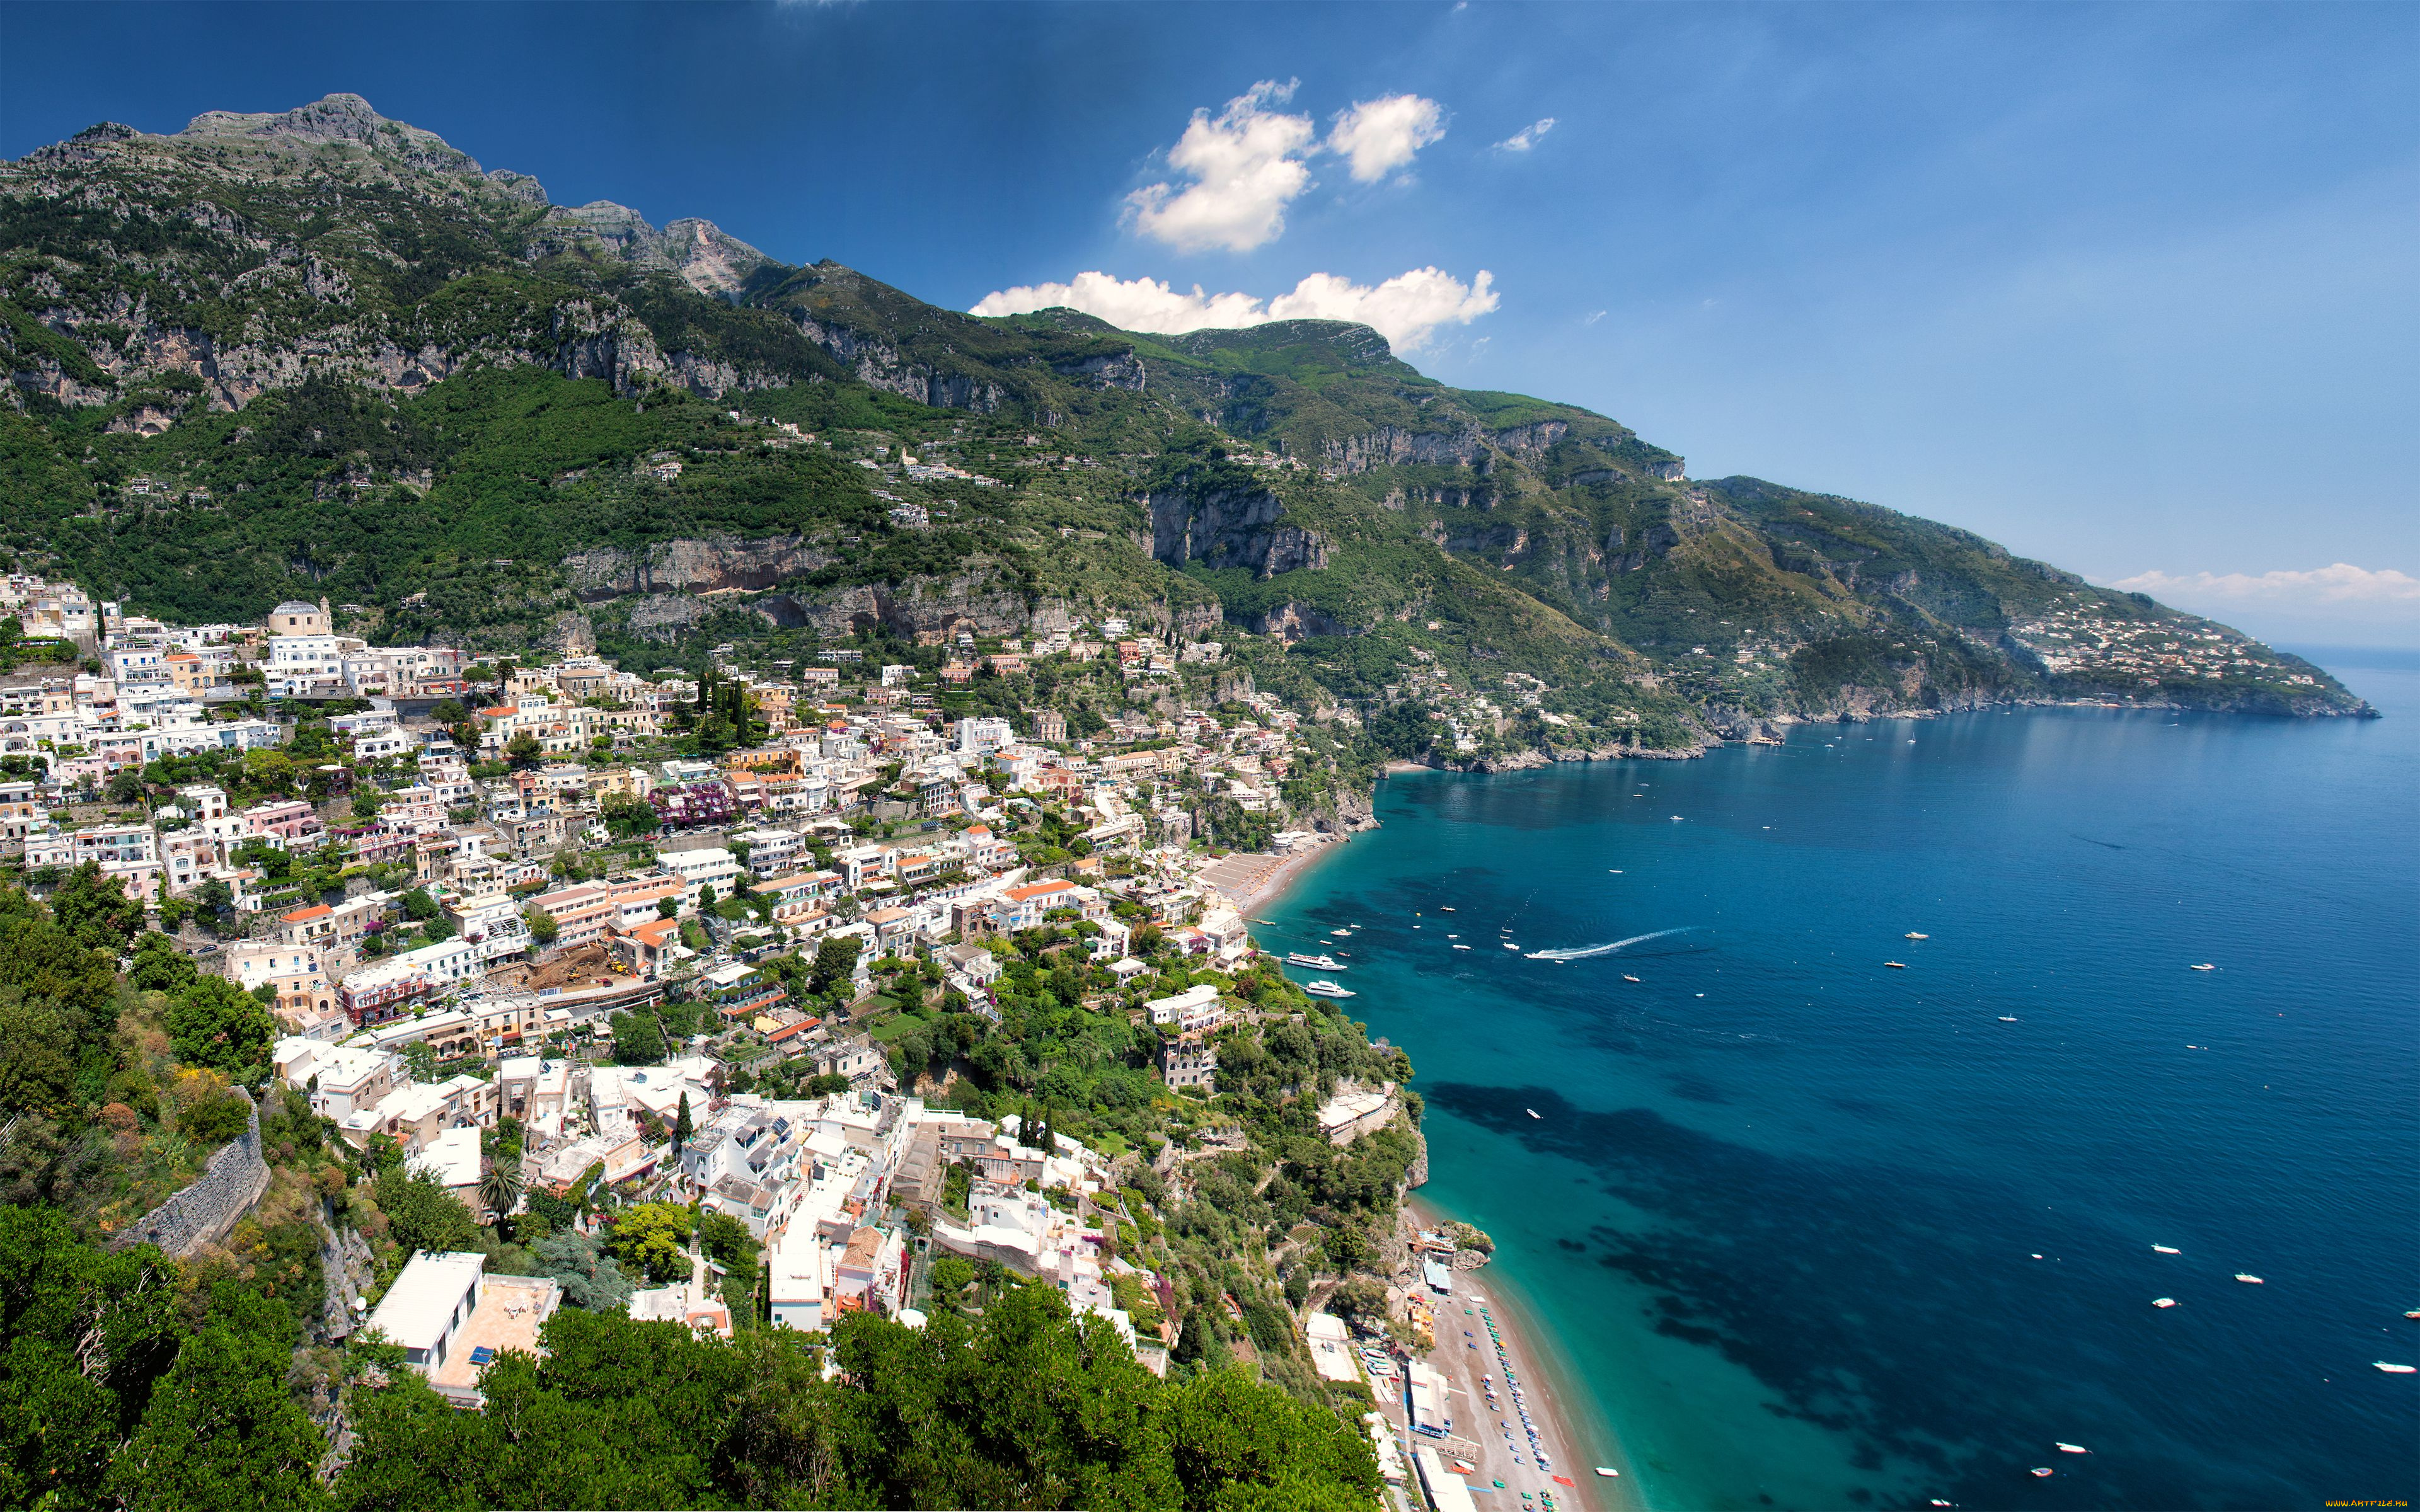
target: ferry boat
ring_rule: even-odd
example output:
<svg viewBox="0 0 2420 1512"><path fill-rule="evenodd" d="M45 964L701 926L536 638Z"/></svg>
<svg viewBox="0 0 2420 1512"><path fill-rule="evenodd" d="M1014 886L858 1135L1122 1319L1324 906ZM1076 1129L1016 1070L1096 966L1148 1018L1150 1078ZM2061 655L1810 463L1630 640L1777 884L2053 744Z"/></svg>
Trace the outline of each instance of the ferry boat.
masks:
<svg viewBox="0 0 2420 1512"><path fill-rule="evenodd" d="M1314 956L1301 952L1291 952L1285 958L1286 964L1300 967L1334 971L1343 971L1349 968L1338 964L1330 956L1324 954Z"/></svg>
<svg viewBox="0 0 2420 1512"><path fill-rule="evenodd" d="M1357 995L1354 992L1343 988L1332 980L1315 980L1305 984L1303 990L1309 995L1330 998L1349 998Z"/></svg>

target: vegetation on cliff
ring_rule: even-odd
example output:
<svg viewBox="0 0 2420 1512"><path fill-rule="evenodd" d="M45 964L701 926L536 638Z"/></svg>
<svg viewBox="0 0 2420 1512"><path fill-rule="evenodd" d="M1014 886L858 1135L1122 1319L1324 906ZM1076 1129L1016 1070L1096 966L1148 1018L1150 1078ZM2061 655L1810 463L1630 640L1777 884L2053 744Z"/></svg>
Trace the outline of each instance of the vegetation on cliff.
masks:
<svg viewBox="0 0 2420 1512"><path fill-rule="evenodd" d="M1366 328L1309 320L1163 337L1125 332L1067 310L987 320L932 306L840 265L784 266L696 222L661 233L617 207L551 208L538 189L340 95L280 116L206 116L173 137L103 126L0 168L0 356L14 378L0 413L0 477L14 504L0 539L23 563L67 572L100 594L178 616L248 618L280 597L330 595L376 640L464 639L501 650L576 632L690 665L714 640L790 630L822 642L876 632L1014 634L1045 610L1264 634L1330 696L1374 713L1425 657L1489 684L1512 671L1543 679L1566 724L1533 744L1656 737L1680 745L1772 715L1937 707L2009 698L2117 696L2280 712L2344 712L2355 702L2320 671L2222 628L1888 510L1745 479L1691 481L1681 459L1590 410L1517 394L1455 390L1418 373ZM2191 668L2155 644L2120 656L2109 646L2142 628L2225 652Z"/></svg>

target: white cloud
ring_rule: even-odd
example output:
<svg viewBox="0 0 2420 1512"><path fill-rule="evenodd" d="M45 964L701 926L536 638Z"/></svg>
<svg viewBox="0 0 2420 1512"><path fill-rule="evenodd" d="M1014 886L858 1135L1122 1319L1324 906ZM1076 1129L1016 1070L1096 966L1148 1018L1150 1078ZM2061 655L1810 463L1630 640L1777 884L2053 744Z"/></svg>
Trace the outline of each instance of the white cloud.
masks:
<svg viewBox="0 0 2420 1512"><path fill-rule="evenodd" d="M1270 109L1290 100L1295 84L1264 81L1230 101L1218 117L1197 109L1178 144L1168 152L1170 164L1195 181L1181 190L1167 181L1148 186L1127 196L1139 231L1187 252L1219 247L1245 253L1281 234L1285 208L1310 185L1310 171L1303 159L1315 148L1315 130L1310 117Z"/></svg>
<svg viewBox="0 0 2420 1512"><path fill-rule="evenodd" d="M2340 563L2311 570L2274 570L2258 575L2197 573L2176 576L2155 569L2109 584L2120 590L2176 599L2288 606L2420 609L2420 579L2395 569L2372 570Z"/></svg>
<svg viewBox="0 0 2420 1512"><path fill-rule="evenodd" d="M1355 321L1373 327L1399 350L1418 349L1440 326L1468 323L1499 307L1490 272L1481 270L1467 285L1438 268L1425 266L1369 286L1324 271L1307 276L1291 291L1265 301L1243 293L1205 294L1198 285L1187 294L1147 277L1124 282L1098 271L1082 272L1069 282L1017 286L989 294L970 311L977 316L1000 316L1058 306L1074 308L1127 330L1171 333L1200 329L1246 327L1284 319L1317 318Z"/></svg>
<svg viewBox="0 0 2420 1512"><path fill-rule="evenodd" d="M1349 110L1339 113L1326 145L1328 149L1347 157L1354 180L1372 183L1411 162L1419 149L1445 135L1444 110L1437 102L1410 93L1354 103Z"/></svg>
<svg viewBox="0 0 2420 1512"><path fill-rule="evenodd" d="M1608 312L1603 308L1590 313L1585 316L1582 322L1584 326L1592 326L1604 317Z"/></svg>
<svg viewBox="0 0 2420 1512"><path fill-rule="evenodd" d="M1510 137L1494 145L1498 151L1528 152L1556 126L1556 118L1550 116L1542 118L1518 131Z"/></svg>

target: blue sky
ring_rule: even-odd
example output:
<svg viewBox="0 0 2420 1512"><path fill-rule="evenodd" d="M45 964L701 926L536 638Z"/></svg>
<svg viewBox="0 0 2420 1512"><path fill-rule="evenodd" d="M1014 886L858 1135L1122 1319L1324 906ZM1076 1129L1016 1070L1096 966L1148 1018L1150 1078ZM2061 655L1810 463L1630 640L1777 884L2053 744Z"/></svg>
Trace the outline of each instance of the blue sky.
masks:
<svg viewBox="0 0 2420 1512"><path fill-rule="evenodd" d="M1085 297L1175 319L1199 287L1216 314L1364 310L1440 378L1585 403L1687 455L1698 476L1742 472L1848 494L1964 526L2102 580L2126 579L2276 639L2420 646L2420 7L2395 6L978 6L859 4L40 6L0 7L0 153L12 157L104 118L167 131L203 109L275 110L347 89L496 165L535 173L559 203L616 199L658 221L700 214L785 261L832 257L953 307L1097 273Z"/></svg>

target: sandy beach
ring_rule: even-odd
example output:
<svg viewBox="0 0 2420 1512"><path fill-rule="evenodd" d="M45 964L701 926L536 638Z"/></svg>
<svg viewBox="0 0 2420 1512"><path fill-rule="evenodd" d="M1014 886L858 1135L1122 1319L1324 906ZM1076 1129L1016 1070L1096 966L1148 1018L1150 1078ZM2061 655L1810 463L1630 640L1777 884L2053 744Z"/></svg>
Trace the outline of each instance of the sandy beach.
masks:
<svg viewBox="0 0 2420 1512"><path fill-rule="evenodd" d="M1221 858L1203 870L1202 875L1247 918L1272 906L1313 861L1323 858L1349 840L1334 839L1284 855L1236 853Z"/></svg>
<svg viewBox="0 0 2420 1512"><path fill-rule="evenodd" d="M1558 1508L1590 1508L1599 1512L1645 1512L1636 1474L1532 1309L1505 1277L1490 1267L1452 1273L1452 1296L1435 1300L1436 1347L1430 1359L1451 1383L1455 1447L1476 1471L1463 1476L1479 1506L1504 1512L1522 1505L1520 1492L1551 1492ZM1553 1471L1540 1471L1517 1407L1526 1407ZM1425 1203L1408 1203L1421 1226L1434 1228L1440 1216ZM1618 1469L1620 1476L1605 1479L1594 1473L1599 1465ZM1510 1387L1516 1382L1523 1392L1517 1402ZM1451 1470L1453 1458L1441 1454L1440 1459Z"/></svg>

